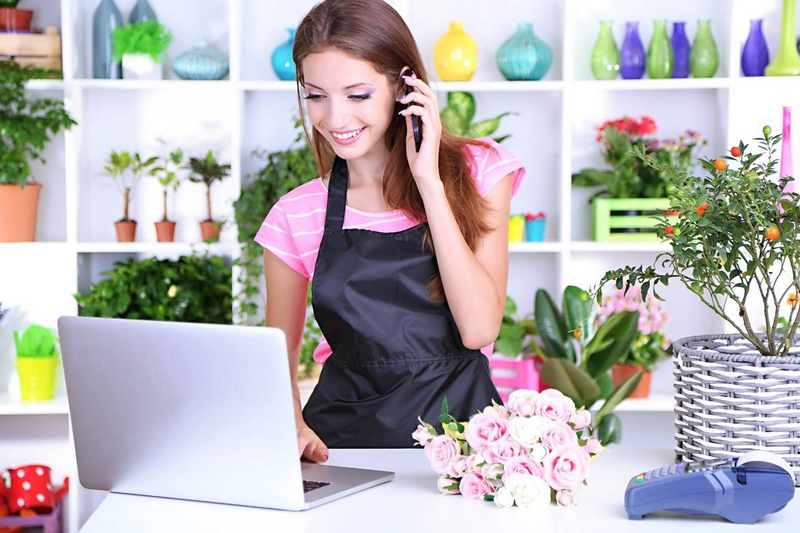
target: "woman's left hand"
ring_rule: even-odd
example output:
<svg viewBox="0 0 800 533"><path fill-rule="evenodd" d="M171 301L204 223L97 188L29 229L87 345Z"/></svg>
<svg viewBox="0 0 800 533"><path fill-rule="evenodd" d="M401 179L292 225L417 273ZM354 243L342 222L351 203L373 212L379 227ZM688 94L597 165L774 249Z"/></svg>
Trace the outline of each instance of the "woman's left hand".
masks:
<svg viewBox="0 0 800 533"><path fill-rule="evenodd" d="M437 96L431 88L421 79L414 77L404 77L405 82L414 88L414 92L404 96L398 101L403 104L412 104L398 113L405 116L407 133L406 140L406 149L409 165L418 187L425 185L432 181L441 181L439 174L439 150L442 127ZM422 135L422 141L420 151L416 151L411 115L420 116Z"/></svg>

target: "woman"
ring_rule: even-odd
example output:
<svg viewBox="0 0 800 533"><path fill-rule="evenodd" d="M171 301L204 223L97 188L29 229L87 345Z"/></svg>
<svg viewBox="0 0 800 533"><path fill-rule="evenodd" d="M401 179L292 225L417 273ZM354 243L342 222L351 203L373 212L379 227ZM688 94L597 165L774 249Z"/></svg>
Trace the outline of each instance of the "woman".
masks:
<svg viewBox="0 0 800 533"><path fill-rule="evenodd" d="M254 239L263 245L267 295L266 324L286 332L292 375L300 456L316 461L327 461L329 448L411 448L418 417L437 421L442 399L447 397L453 415L462 420L500 398L490 378L487 360L503 316L508 272L508 224L510 201L526 171L507 150L488 138L483 141L462 139L442 130L436 94L428 87L424 66L410 31L395 10L381 0L329 0L315 6L297 28L293 54L297 66L298 100L302 114L304 99L313 128L310 139L321 178L305 183L279 198ZM333 353L325 361L319 382L302 412L295 378L303 332L309 280L315 316ZM412 113L421 120L422 144L417 153L411 125ZM408 79L400 76L409 67L416 75ZM415 92L404 97L406 84Z"/></svg>

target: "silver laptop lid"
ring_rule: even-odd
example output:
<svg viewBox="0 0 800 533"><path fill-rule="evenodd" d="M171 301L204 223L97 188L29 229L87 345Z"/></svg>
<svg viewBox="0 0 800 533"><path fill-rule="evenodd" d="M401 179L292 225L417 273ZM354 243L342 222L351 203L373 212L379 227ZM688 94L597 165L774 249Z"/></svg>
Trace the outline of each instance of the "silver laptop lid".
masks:
<svg viewBox="0 0 800 533"><path fill-rule="evenodd" d="M80 481L83 487L114 492L300 510L304 502L285 337L281 329L273 328L61 316L58 324Z"/></svg>

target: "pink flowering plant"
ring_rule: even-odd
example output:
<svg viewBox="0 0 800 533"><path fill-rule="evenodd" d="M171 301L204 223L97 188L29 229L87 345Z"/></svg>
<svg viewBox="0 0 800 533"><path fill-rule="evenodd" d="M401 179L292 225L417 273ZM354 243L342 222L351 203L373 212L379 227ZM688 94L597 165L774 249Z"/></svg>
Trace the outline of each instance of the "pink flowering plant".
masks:
<svg viewBox="0 0 800 533"><path fill-rule="evenodd" d="M627 293L623 290L617 289L611 293L603 296L598 313L595 318L595 329L599 327L615 314L625 311L639 312L636 335L629 350L617 363L641 366L649 370L653 369L658 361L672 353L672 347L669 339L665 333L665 329L670 320L670 315L661 303L651 293L644 302L640 286L630 287Z"/></svg>
<svg viewBox="0 0 800 533"><path fill-rule="evenodd" d="M444 430L440 435L434 426L421 420L412 436L423 448L433 470L439 474L438 487L442 494L460 494L469 499L492 501L500 508L546 506L552 502L562 506L575 505L575 489L587 483L590 461L603 448L592 434L591 415L586 409L577 409L574 402L558 390L548 389L542 392L522 389L511 393L507 406L494 403L470 417L468 422L457 421L448 411L447 398L443 402L439 420Z"/></svg>

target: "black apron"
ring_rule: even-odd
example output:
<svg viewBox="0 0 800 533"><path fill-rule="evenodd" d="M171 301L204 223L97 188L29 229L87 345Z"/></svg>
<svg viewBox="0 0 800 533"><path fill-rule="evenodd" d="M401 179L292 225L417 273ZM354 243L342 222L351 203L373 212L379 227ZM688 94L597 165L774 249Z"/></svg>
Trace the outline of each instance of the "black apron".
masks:
<svg viewBox="0 0 800 533"><path fill-rule="evenodd" d="M446 395L452 416L461 421L492 403L502 401L491 379L486 356L463 345L455 320L446 302L431 302L425 285L438 271L437 262L429 247L422 247L427 221L401 232L385 233L363 229L343 229L349 176L346 161L336 156L331 173L324 232L316 261L312 286L312 304L316 319L332 350L323 367L320 378L303 411L305 423L331 448L410 448L415 443L411 435L418 425L417 416L437 427L442 400Z"/></svg>

